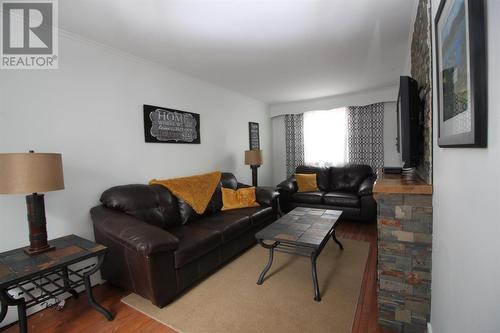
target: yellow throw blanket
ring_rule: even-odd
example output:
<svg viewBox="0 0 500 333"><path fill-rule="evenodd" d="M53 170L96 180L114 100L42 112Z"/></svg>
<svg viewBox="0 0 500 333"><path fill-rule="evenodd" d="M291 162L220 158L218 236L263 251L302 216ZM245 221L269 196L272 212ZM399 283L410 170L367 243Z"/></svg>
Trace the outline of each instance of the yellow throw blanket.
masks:
<svg viewBox="0 0 500 333"><path fill-rule="evenodd" d="M149 183L150 185L155 184L159 184L164 186L178 198L182 199L187 203L199 214L203 214L207 207L215 190L221 179L221 172L214 172L210 173L187 177L162 180L153 179Z"/></svg>

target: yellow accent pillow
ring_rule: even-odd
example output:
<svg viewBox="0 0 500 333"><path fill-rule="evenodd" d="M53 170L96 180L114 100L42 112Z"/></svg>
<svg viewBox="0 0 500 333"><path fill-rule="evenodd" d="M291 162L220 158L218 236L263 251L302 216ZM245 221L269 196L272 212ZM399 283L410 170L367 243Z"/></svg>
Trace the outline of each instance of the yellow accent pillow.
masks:
<svg viewBox="0 0 500 333"><path fill-rule="evenodd" d="M303 192L318 191L317 180L316 174L295 174L295 178L298 186L298 192Z"/></svg>
<svg viewBox="0 0 500 333"><path fill-rule="evenodd" d="M255 187L249 187L247 188L243 188L236 190L225 188L221 188L222 192L222 198L223 204L222 211L241 208L254 207L260 206L256 201L256 196Z"/></svg>

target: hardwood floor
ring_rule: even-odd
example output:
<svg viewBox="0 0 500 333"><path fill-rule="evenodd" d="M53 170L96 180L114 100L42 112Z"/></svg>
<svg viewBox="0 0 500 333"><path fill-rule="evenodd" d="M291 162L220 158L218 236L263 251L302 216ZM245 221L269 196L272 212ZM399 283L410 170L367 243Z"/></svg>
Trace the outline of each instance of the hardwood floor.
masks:
<svg viewBox="0 0 500 333"><path fill-rule="evenodd" d="M338 237L370 242L370 250L364 275L354 322L352 330L352 333L391 333L392 331L382 327L378 323L377 288L377 228L376 224L362 224L347 222L339 225L336 232Z"/></svg>
<svg viewBox="0 0 500 333"><path fill-rule="evenodd" d="M174 331L124 304L120 301L127 293L109 285L105 284L94 288L94 295L99 302L113 313L115 319L109 322L100 314L94 310L88 305L85 295L81 294L78 300L68 299L63 311L59 312L54 309L47 309L30 316L28 322L30 332L41 333L49 332L54 333L87 332L91 333L104 332L137 332L174 333ZM389 333L389 331L380 327L377 322L376 277L376 264L377 260L376 249L377 232L376 225L363 225L347 222L340 225L337 230L338 237L370 242L371 246L358 303L355 319L352 331L354 333ZM8 333L18 332L17 324L1 331Z"/></svg>

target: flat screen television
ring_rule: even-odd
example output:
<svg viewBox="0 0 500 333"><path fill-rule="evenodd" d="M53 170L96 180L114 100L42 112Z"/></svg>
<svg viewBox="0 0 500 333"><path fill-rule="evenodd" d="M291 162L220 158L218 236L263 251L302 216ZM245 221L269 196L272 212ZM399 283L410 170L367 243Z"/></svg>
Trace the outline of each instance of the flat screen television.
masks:
<svg viewBox="0 0 500 333"><path fill-rule="evenodd" d="M420 119L423 111L419 97L418 86L417 81L410 77L406 76L401 76L399 90L397 108L398 127L397 136L397 145L398 151L401 155L404 169L416 168L421 152L423 133Z"/></svg>

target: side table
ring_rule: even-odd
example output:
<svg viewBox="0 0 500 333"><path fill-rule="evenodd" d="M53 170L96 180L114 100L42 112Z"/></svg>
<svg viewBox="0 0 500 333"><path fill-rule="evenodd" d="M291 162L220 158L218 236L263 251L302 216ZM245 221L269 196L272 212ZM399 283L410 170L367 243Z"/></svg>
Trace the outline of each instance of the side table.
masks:
<svg viewBox="0 0 500 333"><path fill-rule="evenodd" d="M55 250L34 256L27 255L24 251L25 247L0 253L0 323L5 319L8 306L17 306L20 332L24 333L28 331L26 311L27 309L53 299L62 294L68 292L75 298L79 296L75 289L80 286L85 286L88 301L91 306L106 317L109 321L113 320L113 315L94 300L91 287L90 276L99 270L107 251L106 247L74 235L70 235L49 241L50 246L55 246ZM76 269L69 268L73 265L93 257L97 258L97 263Z"/></svg>

